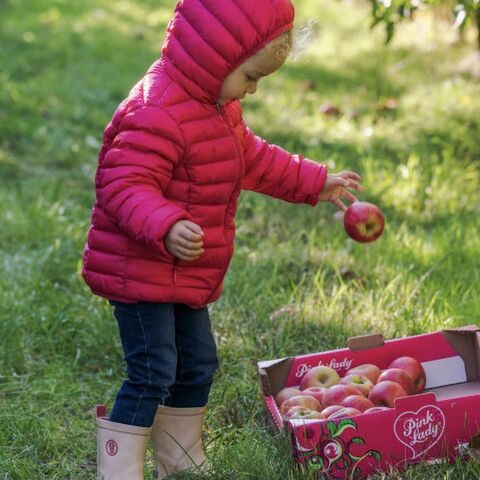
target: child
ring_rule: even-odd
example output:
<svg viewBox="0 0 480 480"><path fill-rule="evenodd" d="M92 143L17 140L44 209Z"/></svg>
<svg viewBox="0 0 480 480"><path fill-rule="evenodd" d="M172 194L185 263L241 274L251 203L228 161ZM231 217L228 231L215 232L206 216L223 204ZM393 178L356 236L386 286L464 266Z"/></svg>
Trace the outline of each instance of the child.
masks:
<svg viewBox="0 0 480 480"><path fill-rule="evenodd" d="M113 306L120 333L128 374L119 391L109 418L100 415L97 419L98 478L109 480L143 480L143 463L148 437L153 437L157 478L203 463L205 459L201 445L202 422L213 375L218 365L215 343L211 331L207 305L219 298L233 250L237 199L242 189L252 190L291 202L315 205L319 200L331 202L344 211L343 198L351 202L357 200L346 188L360 190L360 177L352 171L329 175L325 166L292 154L255 136L244 123L239 99L255 92L259 79L272 73L284 63L291 45L294 10L289 0L181 0L169 25L161 57L119 106L105 131L96 178L96 201L83 259L83 277L93 292L108 299Z"/></svg>

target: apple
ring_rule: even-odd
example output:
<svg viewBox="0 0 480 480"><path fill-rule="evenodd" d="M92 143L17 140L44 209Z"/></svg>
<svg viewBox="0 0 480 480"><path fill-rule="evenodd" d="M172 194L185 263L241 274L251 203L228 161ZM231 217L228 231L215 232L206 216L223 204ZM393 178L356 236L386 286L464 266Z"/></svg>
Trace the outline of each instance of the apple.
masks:
<svg viewBox="0 0 480 480"><path fill-rule="evenodd" d="M415 358L407 356L403 356L396 359L389 365L389 368L398 368L406 371L410 375L412 382L412 393L416 394L421 392L424 390L426 382L426 375L424 370L421 364Z"/></svg>
<svg viewBox="0 0 480 480"><path fill-rule="evenodd" d="M370 379L363 375L351 374L346 376L341 379L340 384L348 384L352 385L358 389L366 398L373 387L373 383Z"/></svg>
<svg viewBox="0 0 480 480"><path fill-rule="evenodd" d="M347 375L359 375L367 377L372 383L375 383L377 379L381 372L380 368L373 364L361 364L347 371Z"/></svg>
<svg viewBox="0 0 480 480"><path fill-rule="evenodd" d="M318 411L312 410L308 408L304 407L300 405L296 405L288 410L283 417L285 419L322 419L326 417Z"/></svg>
<svg viewBox="0 0 480 480"><path fill-rule="evenodd" d="M353 408L363 412L368 409L374 407L374 405L371 400L362 395L351 395L342 400L341 405L347 407Z"/></svg>
<svg viewBox="0 0 480 480"><path fill-rule="evenodd" d="M300 390L304 390L311 387L321 387L328 388L339 383L340 378L337 372L333 369L327 366L321 365L312 368L305 374L301 381Z"/></svg>
<svg viewBox="0 0 480 480"><path fill-rule="evenodd" d="M390 407L382 406L375 406L373 407L368 409L363 412L364 413L375 413L381 411L390 410Z"/></svg>
<svg viewBox="0 0 480 480"><path fill-rule="evenodd" d="M293 397L289 398L282 403L280 407L280 412L282 416L291 408L297 405L305 407L309 409L321 412L322 408L320 404L314 397L307 395L298 395Z"/></svg>
<svg viewBox="0 0 480 480"><path fill-rule="evenodd" d="M339 405L347 397L351 395L356 395L360 394L359 390L351 384L345 385L339 384L331 387L325 392L322 403L325 408L331 405Z"/></svg>
<svg viewBox="0 0 480 480"><path fill-rule="evenodd" d="M401 385L408 394L413 393L412 381L410 375L406 371L399 368L388 368L381 373L377 380L377 384L378 383L385 380L390 380L395 382Z"/></svg>
<svg viewBox="0 0 480 480"><path fill-rule="evenodd" d="M342 408L332 414L328 417L327 417L329 420L346 418L347 417L351 417L356 415L360 415L362 412L354 408L346 407L342 407Z"/></svg>
<svg viewBox="0 0 480 480"><path fill-rule="evenodd" d="M277 406L279 406L287 399L300 394L300 391L299 387L287 387L279 391L275 397L275 399Z"/></svg>
<svg viewBox="0 0 480 480"><path fill-rule="evenodd" d="M368 399L372 401L374 405L377 405L390 407L394 408L395 399L401 397L407 396L407 394L403 387L397 383L389 380L385 380L378 383L374 386L369 395Z"/></svg>
<svg viewBox="0 0 480 480"><path fill-rule="evenodd" d="M380 237L383 232L385 223L383 214L377 206L371 203L367 202L356 201L349 206L345 212L344 217L344 227L346 232L353 240L364 243L375 241Z"/></svg>
<svg viewBox="0 0 480 480"><path fill-rule="evenodd" d="M324 418L328 418L330 415L343 408L345 408L343 406L339 405L331 405L331 406L324 408L321 412Z"/></svg>
<svg viewBox="0 0 480 480"><path fill-rule="evenodd" d="M323 398L324 394L327 390L327 388L321 387L310 387L302 391L300 391L300 394L305 395L309 395L313 397L322 405L323 405Z"/></svg>

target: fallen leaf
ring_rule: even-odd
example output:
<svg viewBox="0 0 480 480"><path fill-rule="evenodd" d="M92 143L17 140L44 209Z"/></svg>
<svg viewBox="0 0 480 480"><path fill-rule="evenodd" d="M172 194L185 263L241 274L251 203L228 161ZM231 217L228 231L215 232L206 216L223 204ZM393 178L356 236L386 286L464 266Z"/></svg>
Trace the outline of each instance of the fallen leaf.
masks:
<svg viewBox="0 0 480 480"><path fill-rule="evenodd" d="M330 103L325 103L320 106L320 113L321 113L327 116L339 116L341 113L340 109Z"/></svg>

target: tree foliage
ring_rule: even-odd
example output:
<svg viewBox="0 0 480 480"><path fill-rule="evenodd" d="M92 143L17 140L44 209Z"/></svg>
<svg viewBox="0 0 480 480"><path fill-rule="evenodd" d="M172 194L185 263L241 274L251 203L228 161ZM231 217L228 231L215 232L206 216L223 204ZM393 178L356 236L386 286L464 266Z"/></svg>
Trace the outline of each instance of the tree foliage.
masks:
<svg viewBox="0 0 480 480"><path fill-rule="evenodd" d="M395 25L405 19L413 18L414 12L421 8L441 6L446 4L445 0L371 0L373 21L372 22L372 28L380 24L384 24L386 29L386 43L389 43L393 37L395 29ZM471 25L477 28L478 36L478 47L480 50L480 0L455 0L451 3L452 9L452 14L453 26L460 31Z"/></svg>

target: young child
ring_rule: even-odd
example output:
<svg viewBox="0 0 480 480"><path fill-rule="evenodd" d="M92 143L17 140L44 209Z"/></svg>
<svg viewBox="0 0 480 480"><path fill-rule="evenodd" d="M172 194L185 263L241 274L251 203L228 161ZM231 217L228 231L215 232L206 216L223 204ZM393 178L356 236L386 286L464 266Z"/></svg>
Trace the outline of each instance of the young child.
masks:
<svg viewBox="0 0 480 480"><path fill-rule="evenodd" d="M344 211L346 207L342 199L352 202L357 199L347 188L360 190L360 177L352 171L329 175L325 166L290 153L255 136L243 121L240 100L256 91L258 81L277 70L284 62L291 47L294 10L289 0L181 0L168 27L162 54L117 109L105 131L96 178L96 200L83 258L83 275L92 292L108 299L113 306L120 333L128 377L119 390L109 419L100 414L97 419L98 478L108 480L142 480L145 450L149 436L153 440L157 479L205 462L201 442L202 423L213 375L218 365L215 342L212 335L207 305L219 298L233 249L237 200L242 189L252 190L291 202L315 205L319 200L331 202Z"/></svg>

